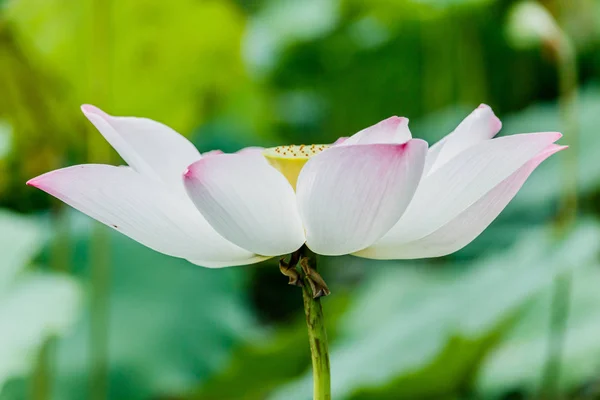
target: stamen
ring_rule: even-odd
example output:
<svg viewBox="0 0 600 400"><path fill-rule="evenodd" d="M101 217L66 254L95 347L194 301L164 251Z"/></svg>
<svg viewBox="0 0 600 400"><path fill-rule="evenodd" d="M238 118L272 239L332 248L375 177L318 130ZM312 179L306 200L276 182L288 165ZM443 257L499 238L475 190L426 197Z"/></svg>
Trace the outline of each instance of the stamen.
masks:
<svg viewBox="0 0 600 400"><path fill-rule="evenodd" d="M308 146L303 144L301 145L289 145L274 147L276 148L266 149L264 153L267 158L270 156L284 156L290 158L309 158L319 153L324 150L329 146L325 145L313 145Z"/></svg>
<svg viewBox="0 0 600 400"><path fill-rule="evenodd" d="M273 148L265 149L263 154L270 164L280 171L288 180L295 189L297 179L300 172L305 163L312 157L327 149L329 145L322 145L318 144L306 145L303 144L299 145L290 145L280 146Z"/></svg>

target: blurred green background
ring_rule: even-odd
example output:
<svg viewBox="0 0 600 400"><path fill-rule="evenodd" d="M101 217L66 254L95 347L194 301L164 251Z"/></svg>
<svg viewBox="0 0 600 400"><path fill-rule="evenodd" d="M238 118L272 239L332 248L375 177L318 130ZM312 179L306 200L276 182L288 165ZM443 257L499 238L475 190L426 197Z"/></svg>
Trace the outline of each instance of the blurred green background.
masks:
<svg viewBox="0 0 600 400"><path fill-rule="evenodd" d="M477 399L600 399L600 161L600 0L550 0L542 2L569 38L572 53L562 62L548 42L523 43L521 33L537 25L536 14L514 15L517 1L483 0L176 0L0 0L0 399L73 400L309 399L311 394L310 358L299 289L288 286L274 259L255 266L210 270L155 253L71 210L40 191L25 186L25 180L52 169L84 162L120 163L118 157L78 110L81 103L97 104L111 114L145 116L164 122L190 138L202 150L234 151L244 146L331 142L394 114L410 117L413 135L434 142L449 132L479 103L489 103L504 123L503 134L557 130L566 132L561 142L572 147L544 163L490 228L463 251L441 259L398 262L377 262L350 257L320 258L320 266L333 294L323 300L330 340L334 399L472 400ZM578 79L577 100L563 72L576 56ZM577 185L577 212L570 190Z"/></svg>

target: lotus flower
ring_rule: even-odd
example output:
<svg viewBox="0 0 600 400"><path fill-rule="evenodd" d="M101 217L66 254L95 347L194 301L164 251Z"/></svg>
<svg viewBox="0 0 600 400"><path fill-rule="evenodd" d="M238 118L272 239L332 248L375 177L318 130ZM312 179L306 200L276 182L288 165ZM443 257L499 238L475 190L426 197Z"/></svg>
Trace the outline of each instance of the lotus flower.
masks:
<svg viewBox="0 0 600 400"><path fill-rule="evenodd" d="M47 192L82 212L159 252L207 267L243 265L294 252L305 244L315 253L334 256L348 254L375 259L407 259L437 257L453 253L470 243L493 221L516 194L530 174L543 160L566 147L554 144L562 135L555 132L520 134L495 138L502 124L487 105L476 109L451 133L429 148L425 141L412 138L407 118L391 117L331 145L285 146L269 149L248 148L234 154L224 154L217 150L201 155L189 141L165 125L145 118L113 117L92 106L82 106L83 112L129 166L117 166L94 164L78 165L53 171L30 180L28 184Z"/></svg>

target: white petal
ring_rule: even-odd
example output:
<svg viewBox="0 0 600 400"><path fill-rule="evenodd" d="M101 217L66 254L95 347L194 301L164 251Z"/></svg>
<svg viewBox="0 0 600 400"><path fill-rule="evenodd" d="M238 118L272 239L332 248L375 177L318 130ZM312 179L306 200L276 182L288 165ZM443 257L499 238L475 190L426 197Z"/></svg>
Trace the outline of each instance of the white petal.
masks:
<svg viewBox="0 0 600 400"><path fill-rule="evenodd" d="M548 146L561 137L560 133L549 132L514 135L486 141L471 147L422 180L411 203L405 213L395 226L381 239L382 243L399 244L414 241L430 234L456 217L476 202L497 185L514 173Z"/></svg>
<svg viewBox="0 0 600 400"><path fill-rule="evenodd" d="M203 157L207 157L215 155L223 154L225 153L221 150L217 149L213 150L212 150L202 153L201 156Z"/></svg>
<svg viewBox="0 0 600 400"><path fill-rule="evenodd" d="M344 146L360 144L375 144L379 143L398 144L406 143L408 141L412 138L408 125L409 120L406 118L394 116L381 121L372 126L362 130L348 138L341 138L333 144L339 146Z"/></svg>
<svg viewBox="0 0 600 400"><path fill-rule="evenodd" d="M76 209L157 251L171 256L192 259L205 266L240 265L260 261L255 255L227 241L215 232L186 197L172 194L161 184L127 167L118 167L106 165L78 165L46 173L29 181L29 185L36 187L56 197Z"/></svg>
<svg viewBox="0 0 600 400"><path fill-rule="evenodd" d="M306 231L307 245L317 253L327 255L339 255L351 253L367 247L383 236L398 220L411 200L422 174L427 147L427 143L418 139L414 139L404 144L379 144L332 147L311 158L301 171L297 185L298 206Z"/></svg>
<svg viewBox="0 0 600 400"><path fill-rule="evenodd" d="M232 154L237 154L254 157L258 159L263 162L268 163L267 159L263 155L265 148L261 147L253 146L245 147ZM227 154L222 151L217 149L213 150L203 153L202 152L202 157L209 157L214 155Z"/></svg>
<svg viewBox="0 0 600 400"><path fill-rule="evenodd" d="M355 255L362 257L377 259L408 259L438 257L450 254L461 249L479 236L500 213L512 199L538 165L551 155L567 147L552 144L510 176L503 181L472 205L453 219L432 233L417 240L406 243L395 243L388 240L382 240Z"/></svg>
<svg viewBox="0 0 600 400"><path fill-rule="evenodd" d="M257 161L270 165L266 158L263 155L265 148L261 147L254 146L250 146L250 147L243 148L236 152L235 154L242 155L248 157L253 157Z"/></svg>
<svg viewBox="0 0 600 400"><path fill-rule="evenodd" d="M241 154L261 156L265 149L264 147L254 146L251 146L240 149L234 154Z"/></svg>
<svg viewBox="0 0 600 400"><path fill-rule="evenodd" d="M237 266L249 265L258 263L273 258L270 256L264 256L253 253L251 257L237 260L217 261L208 261L201 259L187 259L187 261L193 264L204 267L213 269Z"/></svg>
<svg viewBox="0 0 600 400"><path fill-rule="evenodd" d="M340 137L334 142L333 142L331 146L336 146L341 144L345 142L349 137Z"/></svg>
<svg viewBox="0 0 600 400"><path fill-rule="evenodd" d="M291 186L283 176L266 162L252 154L221 154L204 158L190 166L184 177L184 183L190 197L196 206L216 231L233 243L255 253L268 256L287 254L300 248L304 242L304 234L301 221L297 210L295 194Z"/></svg>
<svg viewBox="0 0 600 400"><path fill-rule="evenodd" d="M495 115L489 106L482 104L476 109L459 124L455 130L433 145L430 149L427 157L426 168L426 174L432 172L466 149L481 142L493 138L500 130L502 126L501 122Z"/></svg>
<svg viewBox="0 0 600 400"><path fill-rule="evenodd" d="M202 157L193 144L184 137L164 124L146 118L128 117L113 117L93 106L85 105L81 109L85 115L95 126L111 145L133 169L149 177L158 178L173 189L182 190L181 176L188 166Z"/></svg>

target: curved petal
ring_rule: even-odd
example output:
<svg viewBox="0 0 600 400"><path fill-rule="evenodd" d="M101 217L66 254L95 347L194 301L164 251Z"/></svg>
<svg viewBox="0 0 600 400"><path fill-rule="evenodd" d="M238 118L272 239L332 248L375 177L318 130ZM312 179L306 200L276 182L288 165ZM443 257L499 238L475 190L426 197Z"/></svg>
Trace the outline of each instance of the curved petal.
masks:
<svg viewBox="0 0 600 400"><path fill-rule="evenodd" d="M499 184L471 206L456 217L432 233L417 240L406 243L396 243L384 238L372 246L354 255L361 257L376 259L409 259L439 257L453 253L466 246L484 231L514 197L530 175L546 158L567 147L552 144L506 179Z"/></svg>
<svg viewBox="0 0 600 400"><path fill-rule="evenodd" d="M135 170L149 177L157 177L166 184L173 188L182 189L181 178L182 173L186 170L187 166L201 158L200 154L193 144L184 137L164 124L146 118L128 117L114 117L91 105L83 105L82 109L83 113L94 125L123 159Z"/></svg>
<svg viewBox="0 0 600 400"><path fill-rule="evenodd" d="M349 137L340 137L334 142L333 142L331 146L336 146L341 144L345 142Z"/></svg>
<svg viewBox="0 0 600 400"><path fill-rule="evenodd" d="M393 116L382 121L370 127L364 129L344 140L340 141L340 139L333 144L337 146L344 146L360 144L375 144L379 143L396 144L400 144L405 143L412 138L411 133L408 127L409 119L402 117Z"/></svg>
<svg viewBox="0 0 600 400"><path fill-rule="evenodd" d="M224 237L239 246L261 255L272 256L290 253L301 247L304 242L304 234L301 221L297 211L295 195L291 186L279 172L269 165L256 157L243 154L222 154L205 158L189 166L184 178L184 183L189 196L210 224Z"/></svg>
<svg viewBox="0 0 600 400"><path fill-rule="evenodd" d="M247 147L241 149L233 154L239 154L256 157L267 162L263 155L264 147L251 146ZM221 150L215 149L217 150L213 150L203 153L202 152L202 157L206 157L216 155L222 154L226 154ZM191 164L191 163L187 165L189 166Z"/></svg>
<svg viewBox="0 0 600 400"><path fill-rule="evenodd" d="M221 150L217 149L216 150L212 150L205 152L201 154L202 157L206 157L216 155L223 154L225 153ZM188 164L189 165L192 163Z"/></svg>
<svg viewBox="0 0 600 400"><path fill-rule="evenodd" d="M455 130L433 145L430 149L427 157L426 168L427 173L432 172L441 166L461 152L474 145L492 138L500 131L502 124L489 106L482 104L476 109L459 124Z"/></svg>
<svg viewBox="0 0 600 400"><path fill-rule="evenodd" d="M414 139L404 144L380 144L332 147L311 158L301 171L297 184L298 207L305 227L307 244L314 252L325 255L339 255L351 253L363 249L378 240L396 223L407 207L419 182L422 174L427 147L427 143L418 139Z"/></svg>
<svg viewBox="0 0 600 400"><path fill-rule="evenodd" d="M215 232L187 198L170 193L163 185L138 173L131 168L89 164L70 167L53 171L30 180L27 184L38 188L56 197L76 209L141 243L159 252L172 256L197 260L204 266L240 265L260 261L256 255L230 243Z"/></svg>
<svg viewBox="0 0 600 400"><path fill-rule="evenodd" d="M541 152L548 146L561 137L561 133L548 132L514 135L489 140L471 147L422 180L408 209L399 221L382 239L387 243L404 243L414 241L430 234L456 217Z"/></svg>
<svg viewBox="0 0 600 400"><path fill-rule="evenodd" d="M265 148L261 147L253 146L249 146L251 147L246 147L241 149L234 154L237 154L242 155L248 157L253 157L258 161L262 162L268 165L270 165L266 158L263 155Z"/></svg>
<svg viewBox="0 0 600 400"><path fill-rule="evenodd" d="M250 146L241 149L236 152L236 154L258 155L262 156L262 154L265 149L264 147L254 146Z"/></svg>
<svg viewBox="0 0 600 400"><path fill-rule="evenodd" d="M258 263L273 258L270 256L264 256L253 254L252 257L245 259L237 261L231 261L215 262L217 261L207 262L206 260L198 259L187 259L187 261L193 264L204 267L213 269L220 268L239 266L249 265Z"/></svg>

